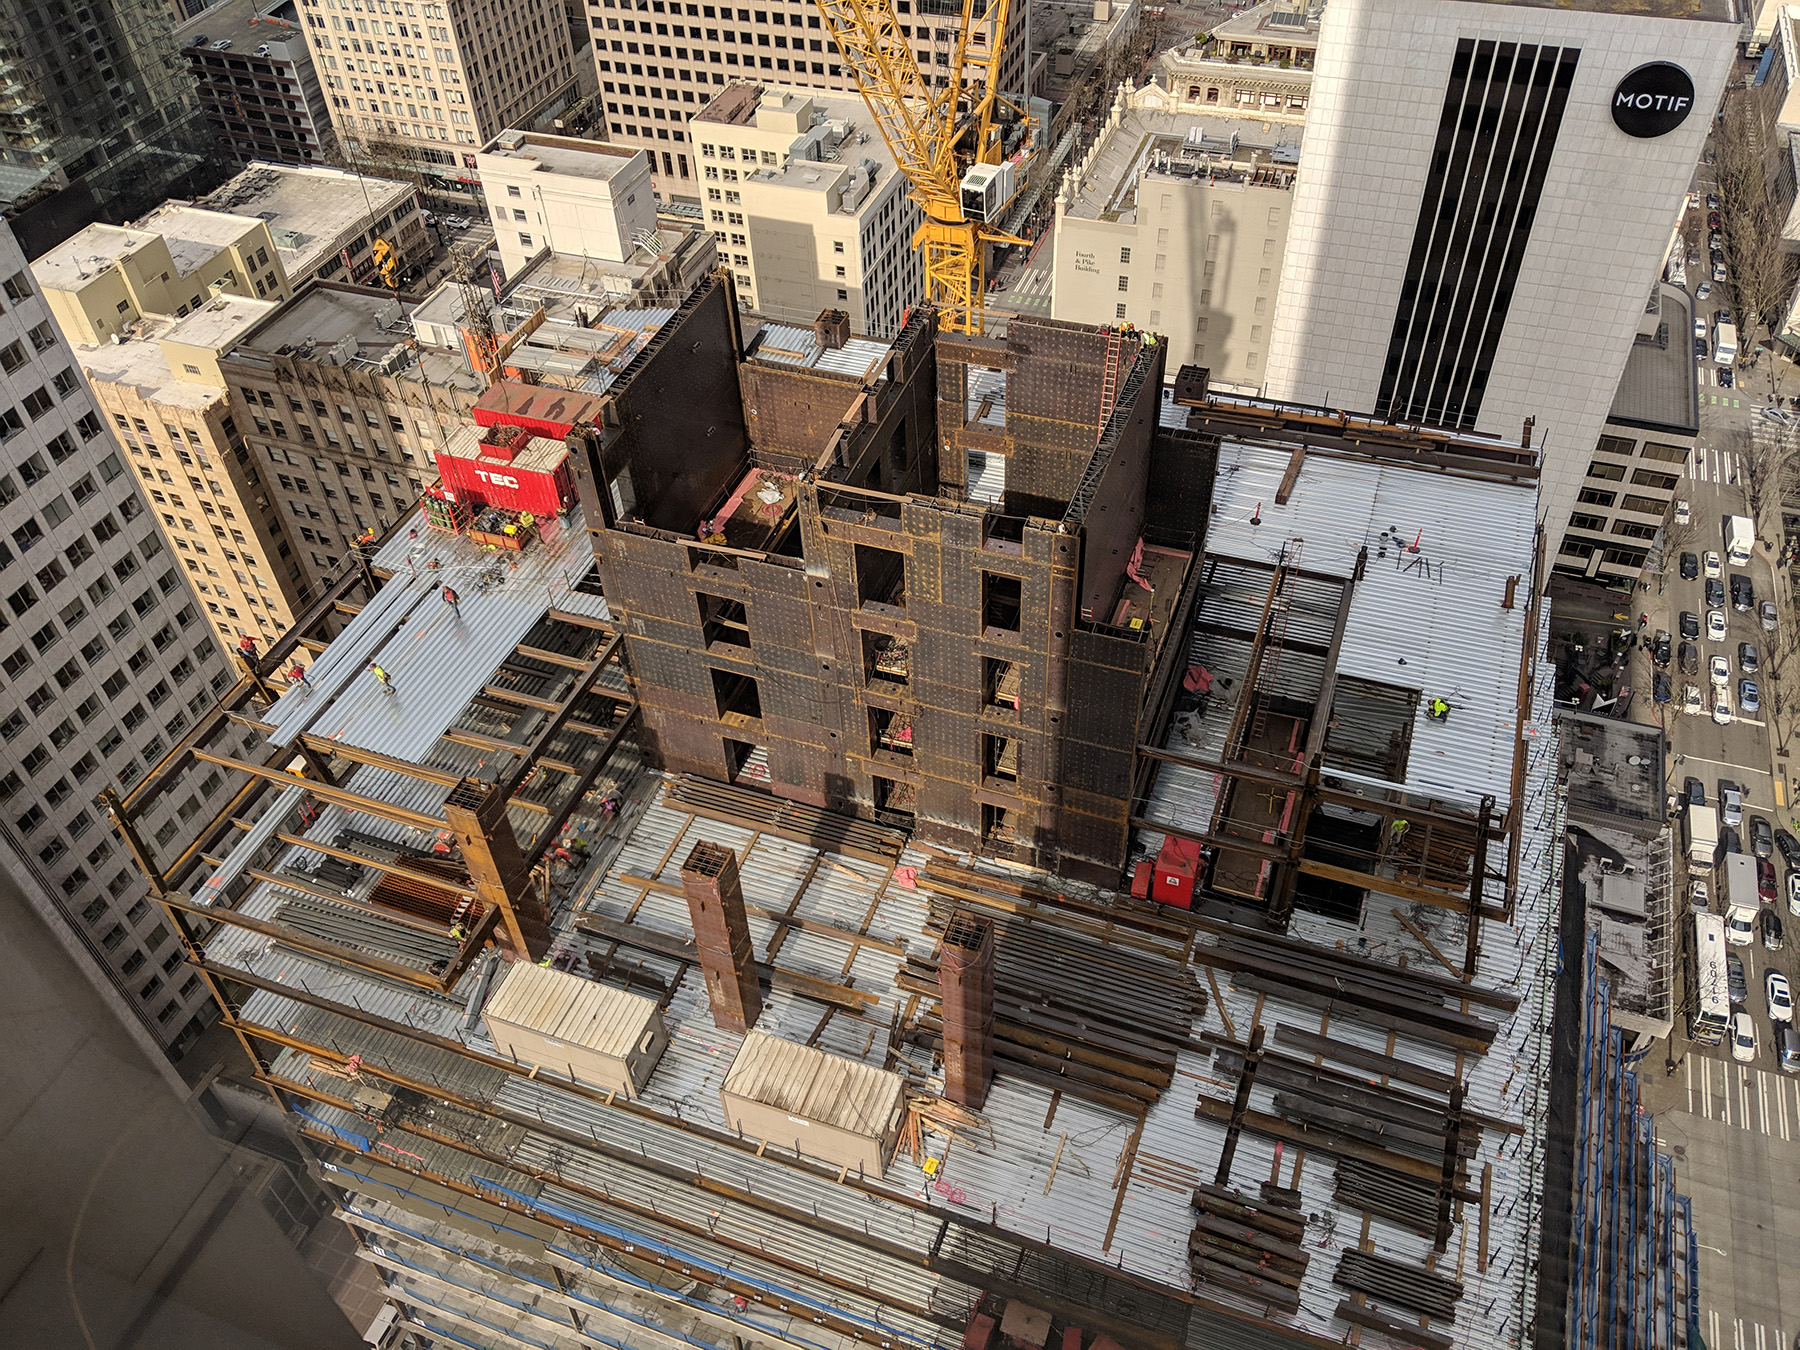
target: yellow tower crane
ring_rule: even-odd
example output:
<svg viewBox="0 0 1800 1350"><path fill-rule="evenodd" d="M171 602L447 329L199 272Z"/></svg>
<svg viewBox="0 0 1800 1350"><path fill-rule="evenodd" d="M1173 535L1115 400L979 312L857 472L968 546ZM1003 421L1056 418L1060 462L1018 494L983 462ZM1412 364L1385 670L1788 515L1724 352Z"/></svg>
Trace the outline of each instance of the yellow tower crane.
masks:
<svg viewBox="0 0 1800 1350"><path fill-rule="evenodd" d="M991 224L1013 195L1011 166L1004 164L1003 128L995 121L1001 99L996 87L1004 47L1009 0L963 0L961 24L947 88L932 89L887 0L816 0L817 7L925 218L912 243L923 256L928 298L943 311L941 327L979 335L983 329L986 243L1025 244ZM961 76L969 69L981 76L963 89ZM994 166L994 172L969 175L972 166Z"/></svg>

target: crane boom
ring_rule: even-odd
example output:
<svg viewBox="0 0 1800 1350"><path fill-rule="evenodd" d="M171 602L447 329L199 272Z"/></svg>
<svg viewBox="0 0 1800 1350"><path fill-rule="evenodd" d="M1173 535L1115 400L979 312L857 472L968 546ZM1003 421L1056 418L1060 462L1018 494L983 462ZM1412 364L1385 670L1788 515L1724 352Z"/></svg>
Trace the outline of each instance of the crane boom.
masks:
<svg viewBox="0 0 1800 1350"><path fill-rule="evenodd" d="M984 242L1020 242L968 216L961 195L962 172L970 163L999 163L1003 149L995 125L998 80L1010 0L964 0L951 80L944 88L933 91L895 17L890 0L815 0L828 30L926 219L912 240L923 256L928 298L942 309L944 328L979 334L983 326L985 283ZM980 84L964 89L961 72L971 67L981 70Z"/></svg>

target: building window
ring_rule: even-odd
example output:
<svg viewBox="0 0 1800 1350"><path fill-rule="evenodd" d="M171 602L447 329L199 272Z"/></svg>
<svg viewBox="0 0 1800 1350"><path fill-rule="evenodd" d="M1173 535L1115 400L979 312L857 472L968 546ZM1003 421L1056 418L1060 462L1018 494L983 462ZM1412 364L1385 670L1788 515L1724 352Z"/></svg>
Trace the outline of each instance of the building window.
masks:
<svg viewBox="0 0 1800 1350"><path fill-rule="evenodd" d="M1377 417L1471 429L1475 425L1579 59L1579 49L1462 38L1453 57L1429 174L1415 227L1399 309L1390 336L1375 407ZM1501 217L1510 212L1510 228L1480 231L1476 223ZM1450 238L1470 241L1468 250L1447 247Z"/></svg>

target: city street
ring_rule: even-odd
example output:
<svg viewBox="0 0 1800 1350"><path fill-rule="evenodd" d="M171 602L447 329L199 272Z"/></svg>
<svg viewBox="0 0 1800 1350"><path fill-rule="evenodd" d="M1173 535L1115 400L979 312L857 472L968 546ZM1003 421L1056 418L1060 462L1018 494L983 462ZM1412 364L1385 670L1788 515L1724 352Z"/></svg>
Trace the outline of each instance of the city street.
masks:
<svg viewBox="0 0 1800 1350"><path fill-rule="evenodd" d="M1767 970L1778 969L1800 988L1800 921L1780 904L1790 939L1781 951L1769 952L1760 944L1731 948L1741 959L1758 1045L1753 1063L1734 1062L1727 1046L1691 1046L1681 1015L1667 1053L1678 1067L1666 1074L1662 1047L1654 1048L1640 1066L1641 1101L1656 1117L1658 1144L1676 1159L1679 1189L1691 1197L1700 1250L1701 1329L1708 1346L1742 1350L1786 1350L1800 1331L1800 1261L1787 1259L1800 1241L1800 1076L1780 1070L1761 987ZM1761 414L1764 399L1702 383L1700 437L1677 494L1691 504L1691 527L1668 526L1663 589L1642 595L1637 609L1650 614L1650 627L1678 634L1679 613L1690 610L1705 621L1703 582L1679 577L1679 553L1723 551L1722 518L1745 511L1744 454L1790 450L1794 433ZM1748 821L1758 815L1791 829L1787 762L1776 758L1766 710L1773 698L1767 666L1771 641L1754 612L1742 614L1726 604L1726 640L1697 639L1702 673L1692 677L1670 670L1677 701L1686 682L1708 689L1707 663L1715 653L1728 657L1736 691L1738 643L1755 643L1764 664L1756 676L1766 712L1717 727L1708 715L1684 716L1673 703L1655 709L1670 735L1669 789L1678 793L1686 776L1698 777L1715 804L1720 778L1742 785L1745 797L1744 849L1749 850ZM1757 600L1775 599L1783 636L1793 619L1785 571L1777 577L1768 548L1759 546L1747 568L1724 568L1726 584L1734 570L1750 576ZM1648 689L1653 673L1647 653L1639 653L1632 677L1635 688ZM1764 513L1762 538L1777 544L1779 511L1772 501ZM1687 873L1680 873L1674 910L1684 924ZM1681 962L1676 1007L1685 1004L1687 967ZM1709 868L1692 874L1709 882L1719 907L1717 878Z"/></svg>

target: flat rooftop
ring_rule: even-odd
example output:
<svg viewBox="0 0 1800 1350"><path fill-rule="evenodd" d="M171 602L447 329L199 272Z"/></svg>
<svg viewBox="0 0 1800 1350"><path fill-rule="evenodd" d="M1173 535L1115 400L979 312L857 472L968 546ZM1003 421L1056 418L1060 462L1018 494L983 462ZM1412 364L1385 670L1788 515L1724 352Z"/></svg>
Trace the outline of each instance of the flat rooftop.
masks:
<svg viewBox="0 0 1800 1350"><path fill-rule="evenodd" d="M1571 821L1625 829L1651 839L1661 833L1667 819L1663 735L1659 728L1622 719L1602 717L1560 709L1556 713Z"/></svg>
<svg viewBox="0 0 1800 1350"><path fill-rule="evenodd" d="M101 223L91 224L31 263L38 284L56 290L77 291L97 274L141 250L159 236L163 238L180 276L187 276L216 256L220 249L238 239L253 222L196 209L177 203L165 203L130 228Z"/></svg>
<svg viewBox="0 0 1800 1350"><path fill-rule="evenodd" d="M1273 187L1291 187L1300 158L1301 129L1255 119L1209 114L1126 109L1117 127L1108 130L1099 142L1099 152L1085 172L1067 213L1071 218L1136 223L1139 185L1146 178L1183 180L1206 179L1253 182Z"/></svg>
<svg viewBox="0 0 1800 1350"><path fill-rule="evenodd" d="M356 287L334 283L311 283L278 309L267 322L244 333L234 351L238 358L260 354L291 354L326 365L377 365L390 356L401 363L386 372L398 379L420 379L478 392L483 382L470 370L464 353L424 347L395 353L413 338L411 319L416 308L383 289Z"/></svg>
<svg viewBox="0 0 1800 1350"><path fill-rule="evenodd" d="M273 235L286 272L295 284L315 272L328 253L336 253L341 237L373 228L374 221L417 195L411 184L355 174L323 166L288 166L256 161L197 204L216 210L264 219Z"/></svg>
<svg viewBox="0 0 1800 1350"><path fill-rule="evenodd" d="M1259 4L1231 16L1209 31L1222 42L1258 41L1277 44L1285 40L1301 47L1317 47L1322 9L1311 13L1305 0L1266 0Z"/></svg>
<svg viewBox="0 0 1800 1350"><path fill-rule="evenodd" d="M761 84L731 83L707 107L692 120L696 123L735 126L753 126L763 90Z"/></svg>
<svg viewBox="0 0 1800 1350"><path fill-rule="evenodd" d="M223 55L252 59L257 45L276 41L304 43L304 32L296 20L296 7L292 0L271 4L269 0L220 0L173 29L174 45L181 50L195 44L204 48L217 41L229 39L232 45Z"/></svg>
<svg viewBox="0 0 1800 1350"><path fill-rule="evenodd" d="M645 152L593 141L509 130L501 133L482 150L482 154L563 175L597 181L608 181L626 169Z"/></svg>
<svg viewBox="0 0 1800 1350"><path fill-rule="evenodd" d="M223 386L176 379L159 340L168 336L180 325L156 318L137 321L132 327L133 336L125 342L75 347L76 356L91 381L134 387L145 398L172 407L201 411L225 395Z"/></svg>
<svg viewBox="0 0 1800 1350"><path fill-rule="evenodd" d="M1672 285L1660 284L1660 318L1657 339L1640 338L1632 345L1607 421L1647 430L1661 430L1690 435L1698 433L1698 380L1693 351L1693 302L1686 291Z"/></svg>
<svg viewBox="0 0 1800 1350"><path fill-rule="evenodd" d="M166 340L223 351L248 331L280 309L280 302L221 294L171 325L160 334Z"/></svg>

